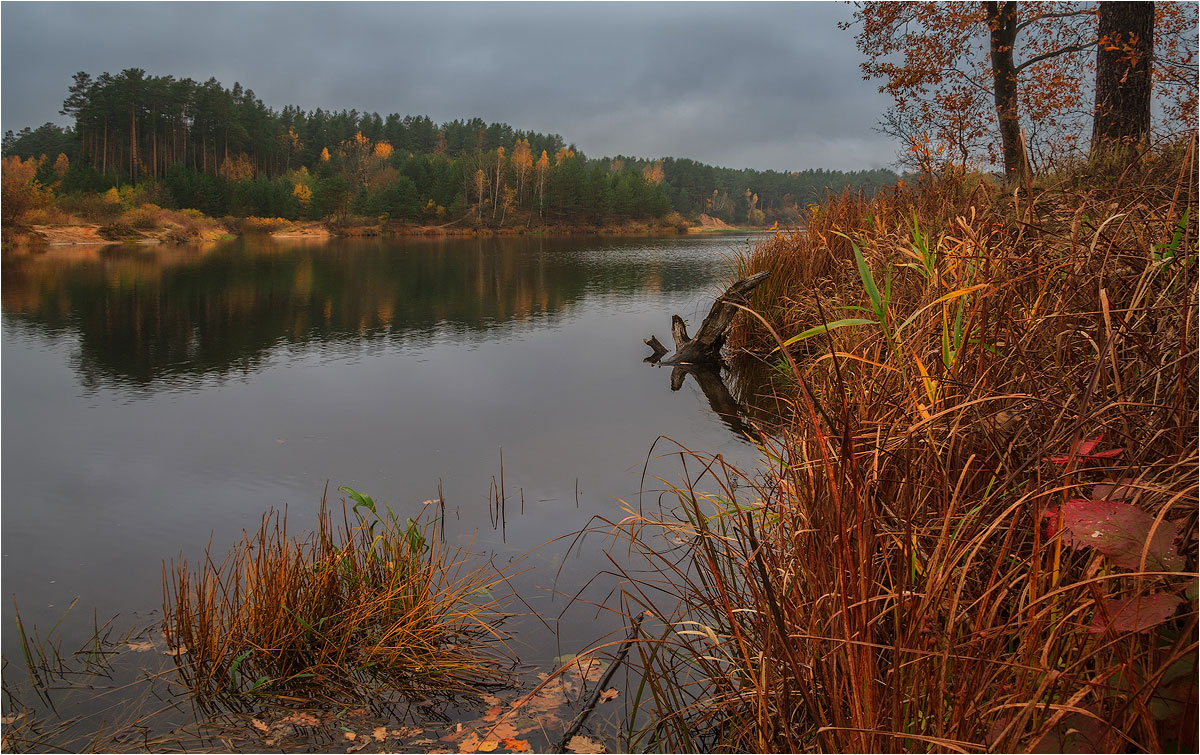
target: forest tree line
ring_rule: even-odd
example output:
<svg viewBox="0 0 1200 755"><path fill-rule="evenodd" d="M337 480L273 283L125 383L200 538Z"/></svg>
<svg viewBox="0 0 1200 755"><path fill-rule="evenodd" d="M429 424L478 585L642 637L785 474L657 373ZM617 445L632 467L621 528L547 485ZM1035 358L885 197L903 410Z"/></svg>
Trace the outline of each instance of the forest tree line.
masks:
<svg viewBox="0 0 1200 755"><path fill-rule="evenodd" d="M797 223L804 209L830 189L861 187L869 190L894 183L898 175L888 170L849 172L814 170L787 172L727 169L676 158L650 160L628 157L589 159L559 135L520 130L475 118L437 124L425 116L317 110L307 112L290 105L277 112L237 82L228 90L212 77L206 82L151 75L133 67L115 75L76 73L60 112L74 118L73 128L49 124L4 135L3 155L40 160L37 180L61 194L105 192L112 188L135 187L139 196L166 207L195 209L212 216L258 216L311 219L360 215L432 224L467 219L482 225L604 224L668 216L673 211L692 218L704 212L732 224Z"/></svg>

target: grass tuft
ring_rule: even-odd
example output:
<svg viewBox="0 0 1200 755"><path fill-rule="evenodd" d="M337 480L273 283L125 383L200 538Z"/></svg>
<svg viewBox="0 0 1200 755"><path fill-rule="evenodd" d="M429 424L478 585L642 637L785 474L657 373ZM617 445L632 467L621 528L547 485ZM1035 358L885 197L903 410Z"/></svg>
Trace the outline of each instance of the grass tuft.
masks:
<svg viewBox="0 0 1200 755"><path fill-rule="evenodd" d="M404 693L465 691L475 684L497 681L505 647L497 625L505 618L500 601L490 596L506 578L489 563L447 547L436 532L437 521L423 525L412 519L403 520L365 495L342 487L355 503L349 507L343 498L341 522L336 528L323 500L316 531L298 539L288 535L286 514L267 513L255 534L247 534L219 564L209 552L195 571L184 560L164 568L165 632L185 685L201 702L234 701L252 696L335 701L361 698L385 689Z"/></svg>

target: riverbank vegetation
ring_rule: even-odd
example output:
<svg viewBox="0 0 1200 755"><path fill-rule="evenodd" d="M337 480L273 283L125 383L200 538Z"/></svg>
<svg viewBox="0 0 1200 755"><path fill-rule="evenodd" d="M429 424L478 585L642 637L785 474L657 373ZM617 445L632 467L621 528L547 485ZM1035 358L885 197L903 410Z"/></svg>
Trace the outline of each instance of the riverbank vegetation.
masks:
<svg viewBox="0 0 1200 755"><path fill-rule="evenodd" d="M896 174L888 170L779 172L717 168L686 159L589 158L558 135L519 130L476 118L436 124L426 117L284 108L276 112L239 84L228 90L214 79L202 83L128 69L116 75L77 73L61 112L75 119L72 129L50 124L5 135L3 154L33 176L26 194L32 208L54 206L93 223L93 206L116 191L130 209L147 203L172 210L191 209L213 218L258 216L296 221L329 221L338 227L377 226L399 234L414 227L512 229L557 228L680 229L703 213L730 224L757 226L798 221L807 205L829 188L885 186L895 181ZM4 212L6 224L21 223L23 214Z"/></svg>
<svg viewBox="0 0 1200 755"><path fill-rule="evenodd" d="M748 319L733 337L737 345L772 352L792 379L793 420L779 436L760 436L767 469L745 473L710 458L679 492L679 509L665 517L631 517L622 528L665 575L642 581L631 597L668 620L641 650L648 714L630 734L641 748L706 751L1096 750L1195 748L1196 727L1197 293L1195 144L1191 141L1114 172L1094 165L1010 193L972 177L946 176L868 200L846 193L820 206L804 232L779 233L740 259L738 276L768 269L773 273L751 302L764 319ZM682 547L663 554L657 533L665 527Z"/></svg>
<svg viewBox="0 0 1200 755"><path fill-rule="evenodd" d="M662 575L630 577L625 610L655 616L640 647L641 706L627 728L632 748L721 752L894 751L1193 751L1197 745L1197 595L1198 351L1197 154L1194 77L1163 104L1166 121L1151 129L1151 81L1170 94L1173 64L1194 60L1194 13L1170 4L1112 3L1046 14L1037 3L941 4L878 3L857 11L868 73L883 76L898 105L887 124L908 137L918 179L872 197L846 191L813 208L803 228L767 237L736 259L736 278L770 270L729 341L773 363L788 382L791 420L773 434L758 433L764 468L750 473L698 454L684 455L687 474L669 510L632 512L616 527ZM1076 102L1083 70L1098 81L1092 139L1053 118L1056 105ZM1098 24L1103 45L1059 47L1064 33ZM1034 171L1022 128L1053 147ZM1030 63L1015 66L1013 40L1023 29ZM990 155L1005 168L1003 177L977 172ZM1064 95L1030 114L1038 91Z"/></svg>

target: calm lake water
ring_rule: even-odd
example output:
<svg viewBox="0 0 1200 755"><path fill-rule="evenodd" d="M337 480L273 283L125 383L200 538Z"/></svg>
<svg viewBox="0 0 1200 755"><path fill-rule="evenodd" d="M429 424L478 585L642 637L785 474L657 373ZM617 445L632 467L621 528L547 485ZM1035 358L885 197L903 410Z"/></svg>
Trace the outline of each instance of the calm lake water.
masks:
<svg viewBox="0 0 1200 755"><path fill-rule="evenodd" d="M312 528L324 488L348 484L408 515L443 489L448 540L494 555L499 565L532 550L514 584L558 633L527 617L511 623L520 660L538 665L579 650L621 622L567 599L610 564L602 551L622 549L593 536L568 553L570 539L553 541L587 526L594 516L621 519L621 500L636 501L650 447L660 435L737 462L753 463L755 451L729 419L717 416L694 379L672 392L669 371L644 364L648 334L669 341L669 316L678 312L696 328L726 278L728 258L745 237L659 239L506 239L277 241L249 238L207 248L68 247L2 258L2 556L4 656L19 659L12 613L14 596L25 622L47 628L78 595L65 627L82 638L95 615L151 624L160 615L162 561L184 555L194 563L210 539L220 555L269 509L287 507L292 532ZM502 451L507 525L493 530L488 491L501 473ZM681 479L678 456L651 462L646 489ZM602 576L583 595L601 602L615 581Z"/></svg>

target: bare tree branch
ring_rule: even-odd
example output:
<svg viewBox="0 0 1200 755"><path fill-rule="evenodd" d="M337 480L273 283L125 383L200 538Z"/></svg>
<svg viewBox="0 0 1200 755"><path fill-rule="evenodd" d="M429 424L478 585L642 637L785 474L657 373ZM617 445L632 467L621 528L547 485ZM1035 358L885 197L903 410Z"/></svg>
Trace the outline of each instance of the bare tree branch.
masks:
<svg viewBox="0 0 1200 755"><path fill-rule="evenodd" d="M1018 73L1032 65L1045 60L1066 54L1085 51L1097 45L1099 40L1092 40L1092 41L1064 47L1034 57L1017 66L1014 70Z"/></svg>

